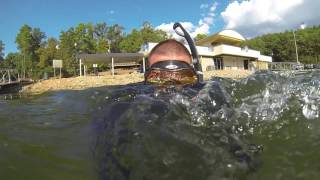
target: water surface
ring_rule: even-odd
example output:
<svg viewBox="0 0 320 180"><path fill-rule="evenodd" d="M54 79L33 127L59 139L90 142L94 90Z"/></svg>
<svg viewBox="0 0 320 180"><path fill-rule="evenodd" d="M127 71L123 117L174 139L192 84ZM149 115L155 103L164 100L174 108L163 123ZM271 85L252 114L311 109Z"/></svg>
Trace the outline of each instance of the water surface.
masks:
<svg viewBox="0 0 320 180"><path fill-rule="evenodd" d="M202 85L196 86L160 88L138 84L137 85L96 88L82 91L61 91L37 96L8 99L3 97L0 101L0 179L7 179L317 179L320 175L320 168L318 152L320 148L320 120L319 116L320 94L320 72L284 72L276 74L269 72L260 72L239 81L220 78L214 78Z"/></svg>

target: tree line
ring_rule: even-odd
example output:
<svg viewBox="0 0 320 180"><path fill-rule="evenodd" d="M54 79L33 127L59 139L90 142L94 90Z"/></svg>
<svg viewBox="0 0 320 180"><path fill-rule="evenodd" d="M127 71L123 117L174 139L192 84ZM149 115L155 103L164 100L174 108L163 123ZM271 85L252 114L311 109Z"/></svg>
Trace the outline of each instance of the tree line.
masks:
<svg viewBox="0 0 320 180"><path fill-rule="evenodd" d="M43 77L44 73L53 73L52 62L53 59L63 59L63 72L64 76L75 76L78 72L78 63L76 57L78 53L95 53L118 52L137 52L143 43L148 42L159 42L171 38L163 31L153 28L149 22L143 22L141 29L133 29L128 35L124 31L124 27L118 24L108 25L103 22L98 24L86 23L80 23L75 27L71 27L65 31L61 31L58 39L51 37L47 38L45 33L38 28L34 28L24 24L20 29L15 40L18 48L18 52L10 53L5 57L3 52L5 47L4 43L0 40L0 68L8 68L17 69L21 75L24 75L35 79ZM273 61L278 62L296 62L295 44L292 31L284 31L286 32L268 34L249 39L240 45L247 46L253 49L259 50L263 54L268 55L273 57ZM300 30L295 31L300 63L305 63L320 64L320 26L315 26ZM206 37L207 35L200 34L195 37L196 41ZM104 65L99 68L107 68Z"/></svg>
<svg viewBox="0 0 320 180"><path fill-rule="evenodd" d="M149 22L143 22L141 29L133 29L130 33L126 34L124 31L124 27L118 24L110 25L110 26L103 22L98 24L86 23L81 23L74 27L69 28L65 31L61 31L58 39L51 37L47 38L45 32L43 32L38 28L33 28L28 25L24 25L20 28L15 41L17 45L18 51L14 53L10 52L5 58L3 52L5 44L0 39L0 68L8 68L17 69L22 76L30 77L34 79L42 78L45 73L53 73L52 62L53 59L63 59L63 76L75 76L78 72L78 63L76 57L78 53L96 53L119 52L135 52L139 51L142 44L146 42L159 42L169 38L165 32L154 28L152 26ZM108 68L103 66L99 68Z"/></svg>
<svg viewBox="0 0 320 180"><path fill-rule="evenodd" d="M246 41L241 45L245 46L245 45L253 49L259 50L263 54L268 55L273 57L273 61L278 62L296 62L296 54L294 38L293 31L284 31L286 32L267 34ZM320 26L311 27L301 30L297 30L295 31L297 47L298 47L299 62L306 64L320 64Z"/></svg>

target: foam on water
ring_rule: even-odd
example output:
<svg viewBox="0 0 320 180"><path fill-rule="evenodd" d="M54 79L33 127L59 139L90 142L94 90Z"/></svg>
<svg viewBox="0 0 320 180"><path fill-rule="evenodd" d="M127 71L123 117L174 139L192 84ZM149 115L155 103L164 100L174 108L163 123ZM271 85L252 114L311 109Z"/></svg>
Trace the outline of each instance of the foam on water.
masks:
<svg viewBox="0 0 320 180"><path fill-rule="evenodd" d="M104 107L100 110L99 121L104 127L102 133L98 135L97 149L104 149L99 154L101 176L108 179L119 178L142 179L219 179L224 178L231 179L264 177L259 173L269 166L265 166L264 153L268 153L270 147L269 143L273 142L279 134L285 133L282 138L297 143L293 137L302 136L308 136L310 132L303 134L286 129L291 126L302 129L306 126L310 130L319 123L310 124L310 120L319 121L320 77L318 72L306 73L287 72L283 73L260 72L240 81L218 78L213 78L201 87L191 87L158 89L153 87L137 86L122 90L116 89L112 91L113 97L104 104L99 104ZM301 128L294 125L303 123ZM284 159L288 154L283 154ZM286 172L278 172L282 175ZM285 153L291 152L286 149Z"/></svg>

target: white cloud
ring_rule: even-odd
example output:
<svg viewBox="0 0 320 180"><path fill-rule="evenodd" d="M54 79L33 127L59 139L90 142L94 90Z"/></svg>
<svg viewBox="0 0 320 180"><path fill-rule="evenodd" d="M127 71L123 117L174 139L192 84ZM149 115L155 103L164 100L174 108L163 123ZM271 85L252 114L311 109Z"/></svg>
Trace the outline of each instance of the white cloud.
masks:
<svg viewBox="0 0 320 180"><path fill-rule="evenodd" d="M192 37L194 37L198 34L208 34L210 30L210 26L211 26L214 24L215 12L217 8L218 4L219 3L215 3L210 6L208 4L204 4L200 5L200 9L207 9L209 8L208 12L200 15L203 16L199 21L197 26L192 23L190 22L183 22L181 23L184 28L189 32ZM173 29L173 22L169 23L164 23L156 27L156 29L159 29L165 31L169 35L176 39L181 39L181 37L177 35Z"/></svg>
<svg viewBox="0 0 320 180"><path fill-rule="evenodd" d="M210 26L212 26L214 22L215 12L217 8L218 4L219 3L215 2L210 7L209 11L206 16L199 20L198 26L197 26L193 32L191 32L191 34L194 38L197 34L209 34L210 30ZM209 9L209 6L208 7Z"/></svg>
<svg viewBox="0 0 320 180"><path fill-rule="evenodd" d="M303 22L307 23L309 25L316 25L320 24L320 1L318 0L250 0L240 1L235 1L229 4L225 10L221 14L226 24L226 29L234 29L238 31L247 37L252 37L263 34L273 32L278 32L290 29L298 28L299 24Z"/></svg>
<svg viewBox="0 0 320 180"><path fill-rule="evenodd" d="M204 16L203 21L205 24L211 24L209 25L213 24L213 19L214 21L213 17L207 16L209 17L205 17Z"/></svg>
<svg viewBox="0 0 320 180"><path fill-rule="evenodd" d="M110 14L114 14L116 12L114 10L110 10L109 13Z"/></svg>
<svg viewBox="0 0 320 180"><path fill-rule="evenodd" d="M217 8L218 4L216 1L210 8L210 12L214 12Z"/></svg>
<svg viewBox="0 0 320 180"><path fill-rule="evenodd" d="M205 9L209 7L209 4L201 4L200 7L200 9Z"/></svg>
<svg viewBox="0 0 320 180"><path fill-rule="evenodd" d="M181 37L175 33L174 29L173 28L174 22L170 22L172 23L164 23L156 27L156 29L162 30L164 31L170 36L175 39L178 39L179 40L183 38ZM183 27L189 32L195 31L194 30L194 25L190 22L180 22Z"/></svg>

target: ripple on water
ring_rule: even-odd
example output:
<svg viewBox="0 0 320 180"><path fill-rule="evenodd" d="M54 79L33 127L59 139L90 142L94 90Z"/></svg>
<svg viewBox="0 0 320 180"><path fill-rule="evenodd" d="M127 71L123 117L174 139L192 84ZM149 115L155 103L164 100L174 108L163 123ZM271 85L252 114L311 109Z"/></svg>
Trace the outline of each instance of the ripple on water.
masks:
<svg viewBox="0 0 320 180"><path fill-rule="evenodd" d="M320 72L307 73L285 72L278 73L266 72L258 72L249 77L238 81L220 78L214 78L200 86L156 88L152 86L137 85L97 88L84 91L60 92L24 100L0 101L0 114L5 115L14 110L16 116L8 119L0 118L1 128L0 138L3 142L0 152L5 155L0 161L0 165L13 167L7 172L18 172L22 175L38 174L38 177L59 177L80 178L75 175L91 167L87 166L88 154L83 148L90 146L101 179L298 179L317 179L320 175L319 171L320 127L319 115L320 93ZM15 164L19 158L35 162L47 163L48 166L35 165L22 168L25 163ZM89 124L93 126L93 134L86 133ZM93 147L87 143L91 137L93 141ZM59 173L57 169L69 169Z"/></svg>

